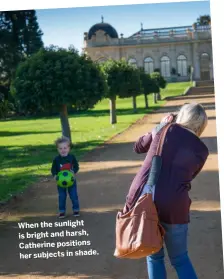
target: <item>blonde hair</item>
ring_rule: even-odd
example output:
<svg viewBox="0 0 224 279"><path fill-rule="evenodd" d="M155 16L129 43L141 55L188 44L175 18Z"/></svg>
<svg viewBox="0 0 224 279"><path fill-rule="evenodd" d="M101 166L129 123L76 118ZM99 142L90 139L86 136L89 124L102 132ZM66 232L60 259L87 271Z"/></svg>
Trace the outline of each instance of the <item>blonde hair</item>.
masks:
<svg viewBox="0 0 224 279"><path fill-rule="evenodd" d="M71 142L69 138L64 136L57 138L54 143L55 143L55 144L58 148L58 145L62 143L66 143L70 146L71 146Z"/></svg>
<svg viewBox="0 0 224 279"><path fill-rule="evenodd" d="M177 116L176 123L180 124L184 127L192 131L198 136L202 134L204 130L207 125L208 119L207 115L203 106L197 103L190 103L182 106Z"/></svg>

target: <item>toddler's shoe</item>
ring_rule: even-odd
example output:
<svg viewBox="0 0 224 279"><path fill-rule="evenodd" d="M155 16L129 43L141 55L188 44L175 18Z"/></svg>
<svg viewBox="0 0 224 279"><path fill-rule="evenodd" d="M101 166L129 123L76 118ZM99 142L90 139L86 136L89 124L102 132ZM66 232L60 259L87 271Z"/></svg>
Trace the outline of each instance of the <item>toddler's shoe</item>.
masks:
<svg viewBox="0 0 224 279"><path fill-rule="evenodd" d="M59 213L59 214L58 218L61 219L65 218L65 213L63 212L64 213Z"/></svg>
<svg viewBox="0 0 224 279"><path fill-rule="evenodd" d="M79 211L74 211L73 214L74 217L79 217L80 215Z"/></svg>

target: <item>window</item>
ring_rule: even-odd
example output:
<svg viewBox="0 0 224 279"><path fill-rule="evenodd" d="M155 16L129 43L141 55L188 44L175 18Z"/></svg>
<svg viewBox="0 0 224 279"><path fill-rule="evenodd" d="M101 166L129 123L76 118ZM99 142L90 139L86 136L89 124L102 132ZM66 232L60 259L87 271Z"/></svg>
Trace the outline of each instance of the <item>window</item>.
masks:
<svg viewBox="0 0 224 279"><path fill-rule="evenodd" d="M177 59L177 73L181 76L187 76L187 60L185 56L183 55L179 55Z"/></svg>
<svg viewBox="0 0 224 279"><path fill-rule="evenodd" d="M210 58L208 53L203 53L201 54L200 65L200 69L201 71L200 76L201 80L210 80L211 78L211 69Z"/></svg>
<svg viewBox="0 0 224 279"><path fill-rule="evenodd" d="M202 53L201 56L201 70L203 71L205 70L209 70L209 61L210 63L209 59L210 61L209 56L207 53Z"/></svg>
<svg viewBox="0 0 224 279"><path fill-rule="evenodd" d="M144 69L146 73L151 74L154 70L154 66L153 59L151 57L147 57L146 59L145 57L144 64Z"/></svg>
<svg viewBox="0 0 224 279"><path fill-rule="evenodd" d="M202 58L209 59L209 55L207 53L203 53L201 54Z"/></svg>
<svg viewBox="0 0 224 279"><path fill-rule="evenodd" d="M164 55L161 59L161 75L164 77L170 77L170 61L169 57L165 56Z"/></svg>
<svg viewBox="0 0 224 279"><path fill-rule="evenodd" d="M137 67L137 63L136 59L132 58L131 57L128 61L129 64L134 66Z"/></svg>

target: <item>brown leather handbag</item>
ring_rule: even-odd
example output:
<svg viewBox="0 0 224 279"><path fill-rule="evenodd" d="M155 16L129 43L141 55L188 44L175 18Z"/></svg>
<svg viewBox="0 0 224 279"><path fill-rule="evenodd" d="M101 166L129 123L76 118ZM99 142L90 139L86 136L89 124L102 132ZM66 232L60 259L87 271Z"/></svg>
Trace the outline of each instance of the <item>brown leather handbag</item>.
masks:
<svg viewBox="0 0 224 279"><path fill-rule="evenodd" d="M135 259L139 259L153 254L157 252L162 248L165 232L161 225L159 221L157 211L153 199L152 191L141 196L138 200L133 208L128 212L124 214L123 211L119 211L116 218L116 248L114 254L115 257L120 258ZM156 185L156 182L158 179L162 164L162 159L161 157L162 149L167 130L168 130L171 124L168 124L162 131L156 153L152 161L152 165L146 186L150 187Z"/></svg>

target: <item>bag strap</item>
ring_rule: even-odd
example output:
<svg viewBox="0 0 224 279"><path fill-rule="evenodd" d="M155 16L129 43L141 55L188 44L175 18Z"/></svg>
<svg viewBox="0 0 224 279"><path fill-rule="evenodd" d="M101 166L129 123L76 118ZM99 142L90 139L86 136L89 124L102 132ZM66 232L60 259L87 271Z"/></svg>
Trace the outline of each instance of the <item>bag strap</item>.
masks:
<svg viewBox="0 0 224 279"><path fill-rule="evenodd" d="M153 162L151 167L149 173L148 179L145 186L148 186L145 188L143 188L143 193L142 191L141 195L147 193L153 193L155 188L155 184L156 184L155 180L157 180L160 173L161 168L162 164L162 160L161 155L164 142L165 138L166 135L168 130L172 124L170 123L168 124L166 124L161 133L157 148L157 152L155 153L155 157L153 157ZM154 201L154 197L153 195L153 199ZM159 156L160 158L157 157Z"/></svg>
<svg viewBox="0 0 224 279"><path fill-rule="evenodd" d="M168 123L170 124L166 124L162 129L162 130L157 147L157 150L153 158L154 160L155 158L155 156L159 156L161 158L156 158L156 162L154 161L156 164L155 166L151 166L149 173L149 175L146 183L141 192L140 196L147 193L154 193L155 185L156 184L151 181L155 179L156 173L160 172L160 170L162 162L161 153L162 155L162 150L165 138L168 130L172 124L173 123ZM153 196L153 201L154 199L154 194Z"/></svg>
<svg viewBox="0 0 224 279"><path fill-rule="evenodd" d="M172 123L170 123L164 127L160 136L159 142L157 148L156 155L161 156L162 152L162 150L164 142L168 129L171 127Z"/></svg>

